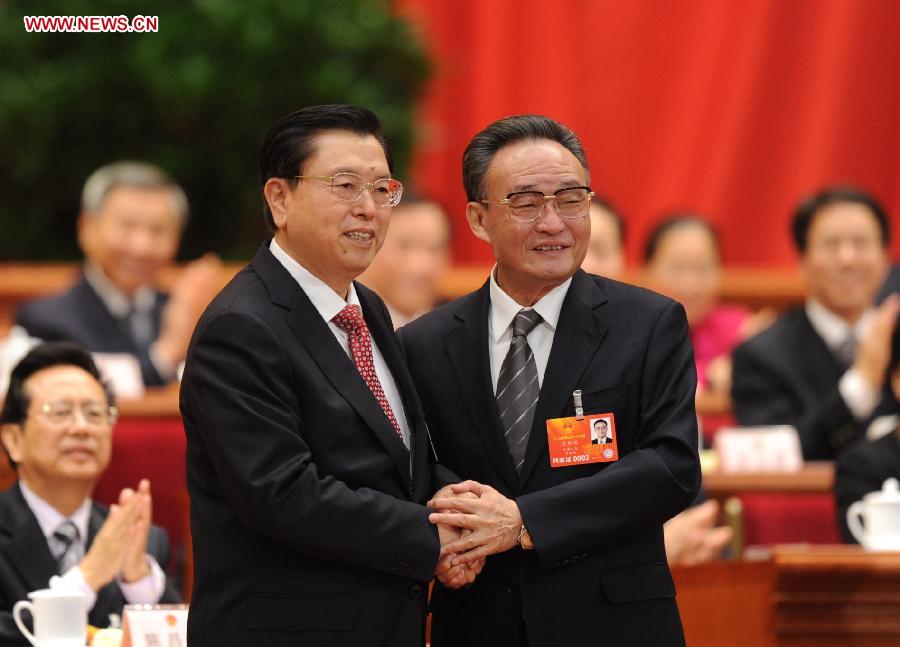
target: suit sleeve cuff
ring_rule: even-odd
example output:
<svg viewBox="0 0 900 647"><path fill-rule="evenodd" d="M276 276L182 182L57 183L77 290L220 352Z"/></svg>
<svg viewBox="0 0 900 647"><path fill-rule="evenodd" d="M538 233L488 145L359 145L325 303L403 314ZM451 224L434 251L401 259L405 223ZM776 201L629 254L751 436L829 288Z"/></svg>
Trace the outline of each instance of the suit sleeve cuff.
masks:
<svg viewBox="0 0 900 647"><path fill-rule="evenodd" d="M878 404L880 393L871 387L856 369L851 368L844 373L839 382L838 387L840 393L849 410L858 421L870 417Z"/></svg>

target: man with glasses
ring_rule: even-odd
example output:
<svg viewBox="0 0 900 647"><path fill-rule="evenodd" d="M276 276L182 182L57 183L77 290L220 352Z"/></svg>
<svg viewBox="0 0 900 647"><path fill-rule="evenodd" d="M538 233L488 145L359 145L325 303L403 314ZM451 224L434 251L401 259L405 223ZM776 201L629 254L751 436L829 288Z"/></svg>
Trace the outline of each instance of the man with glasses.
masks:
<svg viewBox="0 0 900 647"><path fill-rule="evenodd" d="M354 280L368 266L385 238L392 209L402 197L402 184L391 176L391 157L377 117L367 109L351 106L313 106L290 114L272 127L261 146L260 177L266 220L274 235L212 303L199 321L188 354L180 397L187 438L187 474L191 503L195 577L188 631L191 646L329 644L410 646L423 644L427 583L439 569L439 549L457 537L458 530L430 525L425 502L436 487L458 479L448 474L436 479L424 418L382 300ZM440 573L453 587L466 583L472 572L461 567Z"/></svg>
<svg viewBox="0 0 900 647"><path fill-rule="evenodd" d="M61 576L61 584L85 592L90 625L108 627L111 614L121 614L124 603L178 602L178 596L167 584L163 570L168 558L168 540L163 530L151 524L152 506L149 481L141 480L136 490L123 489L118 501L108 509L91 501L92 491L110 460L112 430L116 414L109 394L90 355L75 344L60 342L37 345L14 367L0 418L0 439L19 481L0 495L0 646L20 646L26 642L11 618L12 606L31 591L47 588L53 575Z"/></svg>
<svg viewBox="0 0 900 647"><path fill-rule="evenodd" d="M429 312L399 331L441 464L469 481L443 488L431 502L433 522L454 524L471 532L444 548L458 565L488 557L483 571L470 586L454 590L436 583L433 598L432 645L504 647L559 645L677 645L684 641L663 543L663 523L688 506L699 488L695 402L696 380L684 309L670 298L580 271L590 234L590 180L586 155L576 135L562 124L543 116L518 116L498 120L473 138L462 157L468 221L474 235L492 246L497 265L478 291ZM589 419L607 417L616 433L609 446L590 445ZM577 462L567 462L559 447L575 442ZM582 429L577 440L565 440L566 432ZM551 429L561 430L550 444Z"/></svg>
<svg viewBox="0 0 900 647"><path fill-rule="evenodd" d="M890 232L888 214L873 197L854 187L834 186L821 191L800 203L793 218L792 232L807 290L806 303L783 314L771 327L738 347L733 354L732 397L735 417L741 425L795 425L805 460L830 460L864 435L870 421L893 403L885 379L890 356L891 335L900 305L900 297L893 295L876 308L874 299L887 273Z"/></svg>

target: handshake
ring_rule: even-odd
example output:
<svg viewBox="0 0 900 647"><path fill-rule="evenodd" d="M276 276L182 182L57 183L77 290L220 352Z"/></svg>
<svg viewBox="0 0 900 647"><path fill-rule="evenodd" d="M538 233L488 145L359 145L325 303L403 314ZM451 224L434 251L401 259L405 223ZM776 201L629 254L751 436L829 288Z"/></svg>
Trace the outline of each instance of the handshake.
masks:
<svg viewBox="0 0 900 647"><path fill-rule="evenodd" d="M448 588L459 588L472 583L484 566L487 556L505 551L516 546L523 521L516 502L505 497L492 487L473 481L466 481L450 485L439 490L427 504L433 511L428 520L437 526L441 545L440 557L434 575Z"/></svg>

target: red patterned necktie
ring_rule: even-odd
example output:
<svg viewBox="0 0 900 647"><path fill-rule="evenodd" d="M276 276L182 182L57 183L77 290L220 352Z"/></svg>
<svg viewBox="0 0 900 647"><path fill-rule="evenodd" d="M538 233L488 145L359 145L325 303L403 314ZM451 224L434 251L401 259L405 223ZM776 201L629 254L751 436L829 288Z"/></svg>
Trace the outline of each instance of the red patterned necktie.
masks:
<svg viewBox="0 0 900 647"><path fill-rule="evenodd" d="M375 369L369 332L359 305L352 304L344 307L332 320L337 326L348 333L350 353L361 375L373 394L398 435L403 437L399 424L382 388Z"/></svg>

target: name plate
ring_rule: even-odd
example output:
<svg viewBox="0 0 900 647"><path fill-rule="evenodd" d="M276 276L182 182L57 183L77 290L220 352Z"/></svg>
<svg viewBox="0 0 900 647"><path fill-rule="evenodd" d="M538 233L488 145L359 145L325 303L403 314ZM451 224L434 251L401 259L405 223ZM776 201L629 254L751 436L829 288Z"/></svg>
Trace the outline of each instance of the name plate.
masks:
<svg viewBox="0 0 900 647"><path fill-rule="evenodd" d="M802 452L796 429L792 425L725 428L718 431L714 439L714 444L719 462L719 468L724 472L792 472L801 470L803 466Z"/></svg>
<svg viewBox="0 0 900 647"><path fill-rule="evenodd" d="M121 647L186 647L187 643L186 634L186 628L188 612L188 605L179 604L177 605L125 605L123 613L123 639Z"/></svg>

